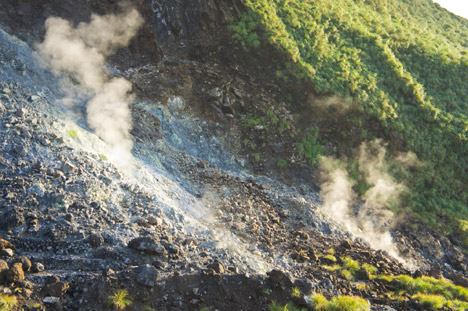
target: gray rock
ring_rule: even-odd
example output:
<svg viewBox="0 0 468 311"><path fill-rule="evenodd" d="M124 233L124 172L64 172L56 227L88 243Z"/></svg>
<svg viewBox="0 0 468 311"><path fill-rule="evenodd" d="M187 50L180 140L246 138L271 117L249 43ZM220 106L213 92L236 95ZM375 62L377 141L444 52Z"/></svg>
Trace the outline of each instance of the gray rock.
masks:
<svg viewBox="0 0 468 311"><path fill-rule="evenodd" d="M13 257L14 253L14 251L12 249L8 248L6 249L4 249L0 250L0 257Z"/></svg>
<svg viewBox="0 0 468 311"><path fill-rule="evenodd" d="M79 171L78 170L78 169L75 165L68 161L67 161L63 163L61 167L61 171L66 174Z"/></svg>
<svg viewBox="0 0 468 311"><path fill-rule="evenodd" d="M60 300L58 297L44 297L43 302L46 304L58 304Z"/></svg>
<svg viewBox="0 0 468 311"><path fill-rule="evenodd" d="M212 269L217 273L221 274L225 272L226 269L225 269L224 265L220 262L216 260L216 261L208 265L207 268Z"/></svg>
<svg viewBox="0 0 468 311"><path fill-rule="evenodd" d="M44 271L45 269L44 265L41 263L37 262L32 265L32 271L37 273L40 272Z"/></svg>
<svg viewBox="0 0 468 311"><path fill-rule="evenodd" d="M133 239L129 242L128 247L135 250L145 253L149 255L163 256L167 253L164 247L158 242L152 238L148 237L141 237Z"/></svg>
<svg viewBox="0 0 468 311"><path fill-rule="evenodd" d="M141 267L137 268L137 273L136 282L140 284L141 285L148 287L153 287L155 284L157 280L158 274L159 274L157 270L154 266L150 265L146 265Z"/></svg>
<svg viewBox="0 0 468 311"><path fill-rule="evenodd" d="M89 242L92 247L96 248L102 246L104 243L104 239L101 234L97 233L94 233L89 236Z"/></svg>

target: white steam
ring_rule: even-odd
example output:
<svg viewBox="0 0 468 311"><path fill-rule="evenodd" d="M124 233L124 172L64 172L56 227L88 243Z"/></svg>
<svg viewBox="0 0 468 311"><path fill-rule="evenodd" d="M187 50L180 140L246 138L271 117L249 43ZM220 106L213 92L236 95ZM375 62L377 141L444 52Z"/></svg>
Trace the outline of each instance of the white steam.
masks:
<svg viewBox="0 0 468 311"><path fill-rule="evenodd" d="M321 209L324 214L341 224L344 228L355 236L363 239L369 243L372 248L385 250L394 257L404 262L397 249L389 232L389 228L393 221L394 216L389 208L392 204L396 204L404 187L394 181L392 177L388 174L384 159L386 151L379 140L372 143L363 143L360 148L359 161L362 173L367 183L370 187L362 197L364 201L361 205L355 205L356 196L352 190L353 182L349 179L346 171L337 160L326 158L322 159L322 175L325 180L322 189L323 204Z"/></svg>
<svg viewBox="0 0 468 311"><path fill-rule="evenodd" d="M132 9L118 15L108 15L102 16L92 15L90 23L80 23L77 27L73 27L69 21L55 17L48 18L46 22L46 33L44 41L37 46L39 54L49 67L56 72L70 74L90 93L92 98L87 102L87 120L89 125L96 133L100 137L112 147L112 153L111 158L125 164L131 157L132 142L130 132L132 125L129 104L132 99L131 92L131 83L123 78L110 78L106 72L105 59L118 48L127 46L132 37L134 37L144 20L136 10Z"/></svg>

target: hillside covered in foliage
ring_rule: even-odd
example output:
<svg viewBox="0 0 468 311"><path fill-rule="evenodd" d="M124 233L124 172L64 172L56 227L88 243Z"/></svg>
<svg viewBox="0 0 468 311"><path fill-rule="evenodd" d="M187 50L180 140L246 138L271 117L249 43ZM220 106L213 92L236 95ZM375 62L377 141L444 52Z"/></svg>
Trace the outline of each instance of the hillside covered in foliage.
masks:
<svg viewBox="0 0 468 311"><path fill-rule="evenodd" d="M440 218L450 221L450 226L443 227L463 231L465 222L468 217L468 179L467 175L468 131L468 21L451 13L429 0L332 0L244 0L244 11L232 26L233 36L246 50L253 51L266 48L287 61L275 64L276 78L288 85L311 85L318 96L337 96L357 103L360 111L365 115L378 119L381 125L381 135L389 144L390 151L413 151L423 164L410 170L396 170L394 176L410 187L405 204L414 215L434 224L440 223ZM363 127L363 140L371 140L375 137ZM357 120L355 126L365 127ZM302 103L292 102L296 107Z"/></svg>

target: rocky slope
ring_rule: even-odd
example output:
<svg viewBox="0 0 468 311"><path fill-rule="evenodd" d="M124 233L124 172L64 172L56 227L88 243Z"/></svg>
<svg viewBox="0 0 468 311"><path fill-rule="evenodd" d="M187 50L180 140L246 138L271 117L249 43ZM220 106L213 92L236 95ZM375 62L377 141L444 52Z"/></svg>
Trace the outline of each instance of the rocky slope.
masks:
<svg viewBox="0 0 468 311"><path fill-rule="evenodd" d="M462 286L467 286L465 256L449 239L429 229L423 233L414 232L403 222L391 232L399 250L407 260L406 266L381 250L372 249L366 241L355 237L321 213L318 173L300 160L286 171L276 168L277 153L288 157L289 137L280 131L246 128L239 114L264 113L271 109L283 118L292 120L292 114L281 100L282 93L269 88L268 78L252 71L241 54L230 54L228 36L222 31L240 8L240 4L212 1L137 1L136 5L146 23L128 47L109 57L109 71L132 82L136 97L131 107L133 123L133 158L129 169L108 160L109 147L87 126L84 103L70 107L63 104L63 84L76 84L73 78L55 75L40 65L34 51L34 45L44 37L44 20L51 15L59 15L75 22L86 21L92 11L101 14L118 12L119 6L110 1L45 1L1 3L0 58L0 139L2 150L0 157L0 244L1 294L18 298L17 310L102 310L119 309L108 299L121 289L125 289L131 302L130 310L268 310L273 301L283 305L291 301L298 307L311 308L309 294L321 293L328 297L347 295L365 297L374 310L421 310L428 308L409 292L396 292L401 283L381 276L402 275L445 277ZM261 160L255 159L243 142L246 138L256 143L263 135L271 136L261 152Z"/></svg>

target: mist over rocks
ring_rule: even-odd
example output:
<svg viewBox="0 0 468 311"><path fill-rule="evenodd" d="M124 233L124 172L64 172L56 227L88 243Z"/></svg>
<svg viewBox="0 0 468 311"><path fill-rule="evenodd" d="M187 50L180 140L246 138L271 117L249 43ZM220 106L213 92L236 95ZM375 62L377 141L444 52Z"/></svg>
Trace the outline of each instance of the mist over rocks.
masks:
<svg viewBox="0 0 468 311"><path fill-rule="evenodd" d="M99 97L108 82L125 77L126 82L118 87L125 91L130 82L146 99L133 98L133 106L126 101L123 110L133 113L140 127L129 134L127 124L123 126L124 134L133 144L135 175L129 175L106 158L108 150L97 129L89 130L90 120L73 115L61 105L60 85L45 68L27 66L25 71L17 69L15 62L4 62L0 71L1 87L0 158L0 248L13 250L13 254L0 259L0 290L17 297L22 308L33 309L36 303L47 309L56 307L65 310L109 310L109 298L122 289L128 289L129 310L198 310L205 308L224 310L268 310L273 300L283 305L291 301L308 308L306 296L319 292L329 298L346 295L363 297L371 302L373 309L404 310L423 308L410 298L403 301L388 298L396 283L369 276L412 275L410 271L386 252L373 249L363 239L356 239L339 225L323 217L321 202L327 202L327 194L320 195L312 185L299 178L284 178L280 174L308 175L309 170L299 165L267 176L266 169L277 164L277 153L261 153L265 161L261 165L240 150L245 148L239 141L248 119L231 117L260 99L271 104L276 100L271 90L252 80L242 67L235 69L224 63L205 63L179 57L107 77L103 58L113 51L113 42L99 44L99 36L93 33L88 42L82 37L79 24L56 20L77 44L98 54L96 84L89 86L77 77L78 87ZM396 247L421 265L420 275L443 276L453 279L457 284L464 284L466 258L449 239L444 239L431 230L422 233L433 246L440 240L440 257L434 252L423 253L429 249L421 236L407 228L392 233ZM29 63L32 49L17 39L1 33L0 61L7 55L19 63ZM169 24L176 28L180 37L187 38L187 21L182 14L184 5L195 6L195 2L176 1L168 17L181 19L178 25L173 19ZM336 171L335 179L342 179L343 187L323 186L331 195L335 189L350 188L344 172ZM79 66L70 71L58 57L58 74L81 74ZM351 260L358 262L359 268L350 280L344 271L353 267ZM353 194L342 191L331 197L353 199ZM97 16L93 20L106 29L108 17L101 20ZM117 17L124 19L137 16L131 10ZM212 8L204 23L220 12ZM270 135L288 139L272 128ZM264 127L253 132L255 136L264 135ZM212 89L221 90L213 103ZM266 114L272 107L266 105L259 108ZM83 29L93 29L90 22L82 25ZM291 117L285 106L278 110ZM129 94L118 93L127 99Z"/></svg>
<svg viewBox="0 0 468 311"><path fill-rule="evenodd" d="M110 78L106 71L105 64L106 57L112 54L117 48L126 46L144 22L141 16L135 9L129 9L120 15L108 15L102 16L92 15L89 23L80 23L75 29L70 22L60 18L52 17L46 20L46 32L44 41L37 45L38 52L45 63L54 71L68 74L77 79L91 98L87 102L86 107L87 121L90 127L107 143L111 145L112 151L111 156L121 164L128 163L131 157L132 141L130 137L130 131L132 127L131 113L129 107L132 97L130 93L132 84L123 78ZM70 91L72 97L64 100L73 103L80 101L80 96Z"/></svg>

